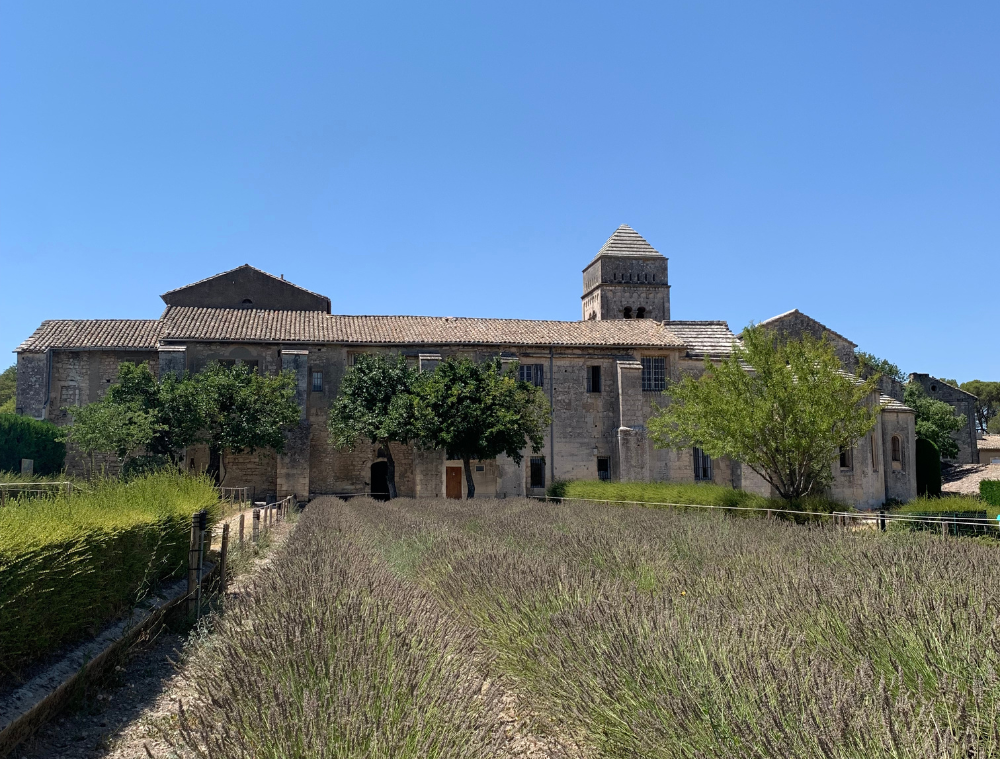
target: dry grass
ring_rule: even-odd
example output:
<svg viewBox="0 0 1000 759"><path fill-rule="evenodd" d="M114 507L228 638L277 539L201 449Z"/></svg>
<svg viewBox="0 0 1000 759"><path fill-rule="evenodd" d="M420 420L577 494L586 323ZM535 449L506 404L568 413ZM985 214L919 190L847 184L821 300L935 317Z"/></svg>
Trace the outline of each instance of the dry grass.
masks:
<svg viewBox="0 0 1000 759"><path fill-rule="evenodd" d="M1000 755L1000 627L995 544L909 533L844 532L832 527L729 518L722 514L522 501L353 501L309 508L278 565L249 599L227 613L211 646L192 667L205 708L187 716L187 744L214 756L490 756L499 751L500 717L483 674L498 673L555 721L562 733L581 736L594 755L616 757L986 757Z"/></svg>

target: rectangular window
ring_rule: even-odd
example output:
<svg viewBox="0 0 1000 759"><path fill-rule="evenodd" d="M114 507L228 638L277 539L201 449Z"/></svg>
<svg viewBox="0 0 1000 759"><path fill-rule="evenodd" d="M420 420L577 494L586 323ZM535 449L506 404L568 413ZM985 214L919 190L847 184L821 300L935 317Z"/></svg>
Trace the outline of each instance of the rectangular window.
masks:
<svg viewBox="0 0 1000 759"><path fill-rule="evenodd" d="M545 488L545 457L532 457L530 460L530 488Z"/></svg>
<svg viewBox="0 0 1000 759"><path fill-rule="evenodd" d="M248 367L251 373L257 373L259 366L259 360L244 360L239 362L247 367Z"/></svg>
<svg viewBox="0 0 1000 759"><path fill-rule="evenodd" d="M871 434L870 438L871 448L871 454L872 472L878 472L878 453L876 447L875 436Z"/></svg>
<svg viewBox="0 0 1000 759"><path fill-rule="evenodd" d="M601 367L598 365L587 367L587 393L601 393Z"/></svg>
<svg viewBox="0 0 1000 759"><path fill-rule="evenodd" d="M320 371L312 371L312 391L319 393L323 392L323 373Z"/></svg>
<svg viewBox="0 0 1000 759"><path fill-rule="evenodd" d="M229 368L235 367L236 361L232 359L223 359L218 362L221 366Z"/></svg>
<svg viewBox="0 0 1000 759"><path fill-rule="evenodd" d="M485 472L485 465L476 465L475 470L477 472Z"/></svg>
<svg viewBox="0 0 1000 759"><path fill-rule="evenodd" d="M853 458L851 449L842 445L840 448L840 466L841 470L850 470L853 466Z"/></svg>
<svg viewBox="0 0 1000 759"><path fill-rule="evenodd" d="M647 392L662 392L665 388L665 358L661 357L641 357L642 373L642 391Z"/></svg>
<svg viewBox="0 0 1000 759"><path fill-rule="evenodd" d="M544 383L544 364L520 364L518 370L518 380L529 383L537 387L543 387Z"/></svg>
<svg viewBox="0 0 1000 759"><path fill-rule="evenodd" d="M711 457L698 447L693 448L694 472L695 481L712 481L712 461Z"/></svg>
<svg viewBox="0 0 1000 759"><path fill-rule="evenodd" d="M606 481L610 479L610 459L607 457L598 457L597 462L597 467L598 479Z"/></svg>

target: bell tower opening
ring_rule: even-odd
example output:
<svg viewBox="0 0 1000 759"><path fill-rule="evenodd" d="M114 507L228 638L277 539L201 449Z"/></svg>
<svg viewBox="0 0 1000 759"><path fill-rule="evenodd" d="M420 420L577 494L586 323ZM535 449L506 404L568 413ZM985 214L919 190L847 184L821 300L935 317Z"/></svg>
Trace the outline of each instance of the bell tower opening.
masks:
<svg viewBox="0 0 1000 759"><path fill-rule="evenodd" d="M658 321L668 321L670 317L668 270L668 259L651 246L644 238L627 225L622 225L614 232L583 272L582 318L602 320L615 319L652 319Z"/></svg>

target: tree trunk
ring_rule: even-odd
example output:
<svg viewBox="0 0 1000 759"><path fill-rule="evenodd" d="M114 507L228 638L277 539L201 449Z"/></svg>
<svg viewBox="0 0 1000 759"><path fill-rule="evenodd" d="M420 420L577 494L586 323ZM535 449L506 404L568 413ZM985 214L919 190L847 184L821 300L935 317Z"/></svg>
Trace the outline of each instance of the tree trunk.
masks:
<svg viewBox="0 0 1000 759"><path fill-rule="evenodd" d="M475 488L470 460L468 457L463 458L464 467L467 483L467 499L473 499L475 494Z"/></svg>
<svg viewBox="0 0 1000 759"><path fill-rule="evenodd" d="M210 446L209 452L210 454L208 467L206 473L212 478L216 485L219 485L219 478L221 466L221 449Z"/></svg>
<svg viewBox="0 0 1000 759"><path fill-rule="evenodd" d="M381 445L385 452L387 468L387 483L390 500L397 498L398 496L395 480L395 466L390 447L389 442L385 441Z"/></svg>

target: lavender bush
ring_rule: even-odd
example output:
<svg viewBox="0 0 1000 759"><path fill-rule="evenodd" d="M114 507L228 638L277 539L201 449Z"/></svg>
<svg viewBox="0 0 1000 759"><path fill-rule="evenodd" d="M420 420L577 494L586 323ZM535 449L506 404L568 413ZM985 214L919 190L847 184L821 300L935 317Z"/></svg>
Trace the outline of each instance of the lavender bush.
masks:
<svg viewBox="0 0 1000 759"><path fill-rule="evenodd" d="M196 680L207 707L185 721L189 745L209 746L212 756L488 756L500 750L498 709L481 679L484 672L499 673L567 734L581 737L591 755L615 757L978 757L1000 756L1000 705L997 549L994 544L911 533L847 532L828 526L730 518L717 514L517 500L462 502L400 499L386 503L363 501L312 503L280 562L255 593L228 612L211 647L198 663Z"/></svg>

